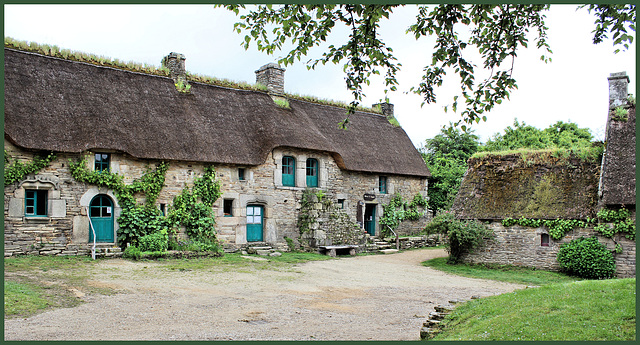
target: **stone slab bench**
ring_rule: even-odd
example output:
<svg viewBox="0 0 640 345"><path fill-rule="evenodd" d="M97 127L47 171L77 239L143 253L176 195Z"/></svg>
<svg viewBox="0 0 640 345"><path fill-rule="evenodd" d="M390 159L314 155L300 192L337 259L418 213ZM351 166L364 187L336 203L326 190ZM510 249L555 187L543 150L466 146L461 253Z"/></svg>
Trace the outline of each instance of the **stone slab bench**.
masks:
<svg viewBox="0 0 640 345"><path fill-rule="evenodd" d="M356 250L358 246L354 245L334 245L330 246L319 246L319 253L322 254L328 255L335 258L338 253L339 252L343 253L347 251L349 255L354 256L356 255Z"/></svg>

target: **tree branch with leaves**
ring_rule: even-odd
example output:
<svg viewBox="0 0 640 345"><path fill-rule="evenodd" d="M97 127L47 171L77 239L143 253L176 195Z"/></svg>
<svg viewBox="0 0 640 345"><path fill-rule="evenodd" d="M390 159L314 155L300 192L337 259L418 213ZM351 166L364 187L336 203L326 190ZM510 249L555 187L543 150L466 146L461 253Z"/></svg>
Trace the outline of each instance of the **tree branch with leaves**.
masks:
<svg viewBox="0 0 640 345"><path fill-rule="evenodd" d="M541 61L550 62L552 51L547 39L546 14L550 6L534 4L441 4L418 6L418 14L406 32L416 38L431 37L436 39L431 62L424 67L421 82L409 89L424 98L423 104L436 102L435 88L441 86L447 73L454 72L460 80L460 93L454 97L451 107L454 112L461 108L461 119L454 124L464 130L472 124L487 120L487 113L507 99L517 87L515 76L515 59L520 48L528 48L531 38L537 49L542 50ZM402 66L393 53L393 49L379 37L380 23L390 19L394 9L404 5L331 4L327 5L259 5L249 10L243 5L224 5L228 9L234 11L241 21L233 26L239 34L245 33L243 45L247 50L253 41L259 50L271 54L283 49L289 50L278 62L286 66L307 56L311 50L328 41L329 34L340 24L351 32L345 43L329 45L320 57L308 59L305 66L312 70L319 64L343 64L346 86L354 95L342 127L349 123L349 116L364 99L363 87L370 84L371 76L384 73L385 94L398 88L396 76ZM601 43L611 33L614 45L628 47L632 43L635 31L635 5L628 4L612 5L580 5L595 15L594 44ZM482 61L480 68L471 60L478 52ZM487 73L486 79L478 78Z"/></svg>

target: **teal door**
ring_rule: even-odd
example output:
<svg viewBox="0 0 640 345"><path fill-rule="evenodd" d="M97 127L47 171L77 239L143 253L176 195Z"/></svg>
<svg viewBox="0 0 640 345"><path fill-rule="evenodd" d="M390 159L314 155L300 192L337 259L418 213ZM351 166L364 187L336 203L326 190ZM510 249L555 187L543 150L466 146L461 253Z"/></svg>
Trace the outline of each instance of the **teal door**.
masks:
<svg viewBox="0 0 640 345"><path fill-rule="evenodd" d="M264 221L263 212L263 206L255 205L249 205L246 212L247 222L247 242L254 242L263 241L263 219Z"/></svg>
<svg viewBox="0 0 640 345"><path fill-rule="evenodd" d="M98 195L91 201L89 210L90 214L91 224L95 232L96 242L103 242L114 243L114 227L113 204L110 198L105 195ZM90 227L89 232L89 241L93 243L93 232Z"/></svg>
<svg viewBox="0 0 640 345"><path fill-rule="evenodd" d="M282 186L295 186L295 159L289 156L285 156L282 160Z"/></svg>
<svg viewBox="0 0 640 345"><path fill-rule="evenodd" d="M306 166L306 183L307 187L318 187L318 161L315 159L309 158L311 159L307 159Z"/></svg>
<svg viewBox="0 0 640 345"><path fill-rule="evenodd" d="M376 204L367 204L365 208L364 223L365 231L374 237L375 233L376 221L375 222L376 214Z"/></svg>

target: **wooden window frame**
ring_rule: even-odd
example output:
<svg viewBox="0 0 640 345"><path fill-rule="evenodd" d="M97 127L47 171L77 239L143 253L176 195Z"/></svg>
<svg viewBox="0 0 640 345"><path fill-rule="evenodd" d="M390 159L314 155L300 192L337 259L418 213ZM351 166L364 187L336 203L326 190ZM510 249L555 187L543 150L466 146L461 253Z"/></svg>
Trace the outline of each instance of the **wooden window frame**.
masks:
<svg viewBox="0 0 640 345"><path fill-rule="evenodd" d="M95 153L94 157L95 161L94 166L94 170L99 172L106 171L110 171L111 154L109 153ZM105 156L107 157L102 157Z"/></svg>
<svg viewBox="0 0 640 345"><path fill-rule="evenodd" d="M296 161L294 157L290 156L283 156L282 161L282 185L289 187L296 187L296 181L295 177L296 173ZM290 182L285 183L285 175L292 177Z"/></svg>
<svg viewBox="0 0 640 345"><path fill-rule="evenodd" d="M233 203L234 199L223 199L223 216L226 217L233 217Z"/></svg>
<svg viewBox="0 0 640 345"><path fill-rule="evenodd" d="M387 176L379 176L379 183L378 190L380 194L387 194L388 192L388 180Z"/></svg>
<svg viewBox="0 0 640 345"><path fill-rule="evenodd" d="M308 158L306 161L306 174L307 178L306 181L307 187L315 188L319 186L319 162L317 159L313 158ZM315 177L315 184L311 183L309 183L310 181L309 177ZM309 163L313 163L311 167ZM313 166L314 163L315 166Z"/></svg>
<svg viewBox="0 0 640 345"><path fill-rule="evenodd" d="M25 189L25 208L24 213L26 217L48 217L48 190L40 189ZM31 212L29 212L29 208L33 208Z"/></svg>
<svg viewBox="0 0 640 345"><path fill-rule="evenodd" d="M541 234L541 246L546 247L550 246L550 238L549 234L543 234L545 233Z"/></svg>

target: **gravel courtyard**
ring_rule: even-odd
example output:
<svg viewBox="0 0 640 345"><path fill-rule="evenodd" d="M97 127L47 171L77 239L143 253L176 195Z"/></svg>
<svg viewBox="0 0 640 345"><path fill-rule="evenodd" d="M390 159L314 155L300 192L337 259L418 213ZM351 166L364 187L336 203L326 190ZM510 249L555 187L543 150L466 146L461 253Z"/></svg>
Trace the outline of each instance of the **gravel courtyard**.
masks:
<svg viewBox="0 0 640 345"><path fill-rule="evenodd" d="M120 292L111 296L97 295L78 296L88 302L77 307L52 310L27 318L5 320L5 340L419 340L420 327L435 305L443 304L452 299L469 299L472 295L489 296L508 292L524 287L520 285L454 276L419 265L424 260L447 255L444 250L422 249L395 254L351 257L325 261L315 261L297 265L292 269L243 271L237 272L212 272L205 270L168 270L159 262L133 262L121 259L105 260L98 265L89 284L115 289Z"/></svg>

